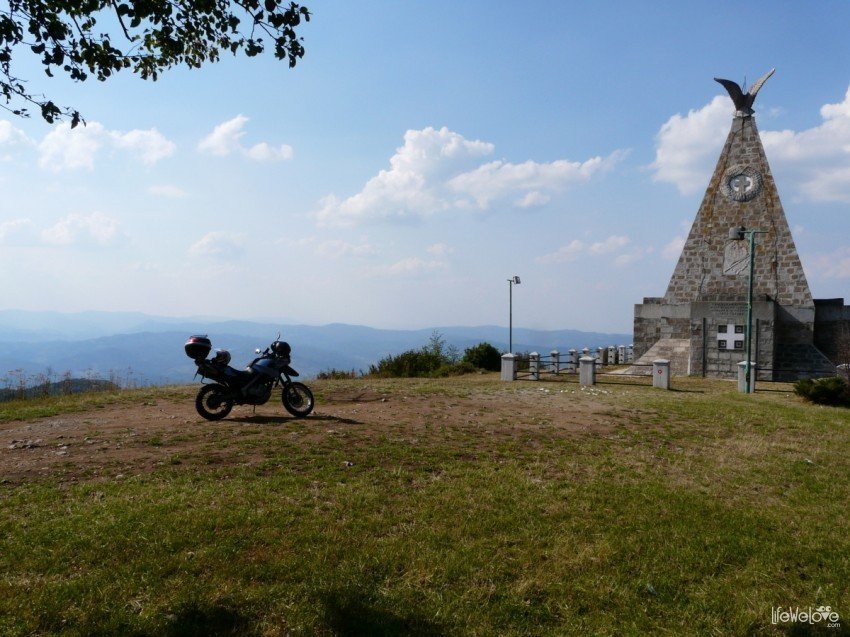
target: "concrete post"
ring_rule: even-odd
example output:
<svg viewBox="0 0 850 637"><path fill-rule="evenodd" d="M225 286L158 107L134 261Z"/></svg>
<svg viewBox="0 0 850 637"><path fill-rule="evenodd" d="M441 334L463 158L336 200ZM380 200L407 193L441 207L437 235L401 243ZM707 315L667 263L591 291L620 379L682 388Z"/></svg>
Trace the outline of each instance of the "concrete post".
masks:
<svg viewBox="0 0 850 637"><path fill-rule="evenodd" d="M616 347L612 345L607 348L607 363L610 365L614 365L618 364L617 355L617 351Z"/></svg>
<svg viewBox="0 0 850 637"><path fill-rule="evenodd" d="M515 354L510 353L502 354L501 361L501 381L515 381L516 379L517 363Z"/></svg>
<svg viewBox="0 0 850 637"><path fill-rule="evenodd" d="M742 361L738 363L738 391L742 393L746 393L746 361ZM752 394L755 390L757 367L756 363L752 363L750 370L750 391Z"/></svg>
<svg viewBox="0 0 850 637"><path fill-rule="evenodd" d="M626 345L621 345L617 347L618 354L618 358L619 364L623 364L627 363L626 350Z"/></svg>
<svg viewBox="0 0 850 637"><path fill-rule="evenodd" d="M579 374L579 381L581 386L591 386L595 385L595 359L589 356L582 356L579 360L580 371Z"/></svg>
<svg viewBox="0 0 850 637"><path fill-rule="evenodd" d="M626 357L626 359L628 363L633 363L634 361L634 351L633 344L631 344L627 346Z"/></svg>
<svg viewBox="0 0 850 637"><path fill-rule="evenodd" d="M550 352L551 360L551 373L555 374L559 374L560 369L559 368L559 350L553 350Z"/></svg>
<svg viewBox="0 0 850 637"><path fill-rule="evenodd" d="M598 365L603 366L607 364L607 349L602 347L598 347L596 353L596 359Z"/></svg>
<svg viewBox="0 0 850 637"><path fill-rule="evenodd" d="M540 357L539 353L535 352L531 352L529 355L529 370L531 379L536 381L540 379Z"/></svg>
<svg viewBox="0 0 850 637"><path fill-rule="evenodd" d="M653 387L669 390L670 388L670 361L665 359L658 359L653 361Z"/></svg>
<svg viewBox="0 0 850 637"><path fill-rule="evenodd" d="M574 349L570 349L568 352L568 364L567 369L568 373L577 373L578 367L578 352Z"/></svg>

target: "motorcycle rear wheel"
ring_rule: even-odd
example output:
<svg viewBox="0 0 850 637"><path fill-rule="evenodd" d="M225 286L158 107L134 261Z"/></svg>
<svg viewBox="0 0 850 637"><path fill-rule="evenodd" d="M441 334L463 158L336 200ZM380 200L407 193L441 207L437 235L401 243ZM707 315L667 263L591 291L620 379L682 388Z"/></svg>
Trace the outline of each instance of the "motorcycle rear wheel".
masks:
<svg viewBox="0 0 850 637"><path fill-rule="evenodd" d="M292 382L282 388L282 402L285 409L291 414L297 418L302 418L307 416L312 412L314 405L314 399L311 391L305 384L298 382Z"/></svg>
<svg viewBox="0 0 850 637"><path fill-rule="evenodd" d="M216 421L225 418L231 411L234 403L232 399L228 398L228 391L224 386L217 384L206 384L198 393L195 403L197 412L204 418L211 421Z"/></svg>

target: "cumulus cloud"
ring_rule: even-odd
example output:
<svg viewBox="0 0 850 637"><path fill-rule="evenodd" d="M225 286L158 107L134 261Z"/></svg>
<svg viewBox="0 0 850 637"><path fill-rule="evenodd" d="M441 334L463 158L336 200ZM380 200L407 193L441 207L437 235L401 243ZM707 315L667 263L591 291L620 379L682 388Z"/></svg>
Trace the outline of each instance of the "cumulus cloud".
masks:
<svg viewBox="0 0 850 637"><path fill-rule="evenodd" d="M493 144L477 140L468 140L461 135L446 128L437 129L429 127L421 130L408 130L404 136L404 142L390 159L390 167L381 171L367 182L360 192L344 199L331 194L321 200L317 218L324 225L350 225L369 220L395 220L420 219L451 211L488 210L498 202L522 208L542 205L549 201L552 193L563 190L571 185L589 180L592 176L609 168L622 158L623 153L619 151L606 158L596 157L583 162L560 160L549 163L526 162L517 164L499 160L480 163L494 153Z"/></svg>
<svg viewBox="0 0 850 637"><path fill-rule="evenodd" d="M653 180L673 183L683 195L693 194L706 188L720 151L730 128L734 107L727 96L718 95L707 105L700 109L689 111L686 116L676 114L663 124L656 138L656 158L651 167L654 171Z"/></svg>
<svg viewBox="0 0 850 637"><path fill-rule="evenodd" d="M97 155L103 149L121 150L129 153L146 164L151 165L173 154L177 147L154 128L147 130L133 130L126 132L106 130L99 122L90 122L86 125L72 128L68 122L62 122L49 132L38 145L39 158L38 162L41 167L55 172L82 168L92 170Z"/></svg>
<svg viewBox="0 0 850 637"><path fill-rule="evenodd" d="M536 262L542 264L551 264L568 262L576 260L582 255L599 256L620 253L615 259L615 264L624 265L641 257L648 251L641 249L635 249L628 253L624 253L623 249L630 244L630 240L627 236L612 235L603 240L589 244L578 240L574 240L551 253L535 258ZM631 255L626 258L626 254Z"/></svg>
<svg viewBox="0 0 850 637"><path fill-rule="evenodd" d="M59 246L81 245L98 246L107 246L117 244L123 237L119 231L119 225L116 220L99 212L94 212L88 215L73 213L63 218L54 225L40 232L43 243Z"/></svg>
<svg viewBox="0 0 850 637"><path fill-rule="evenodd" d="M841 102L822 106L820 110L822 121L819 125L802 131L761 131L761 136L769 162L783 188L789 188L797 195L811 201L838 201L850 203L850 87ZM675 184L682 194L694 194L706 187L731 124L732 105L727 96L718 96L703 108L690 111L686 116L674 115L661 127L656 140L656 160L652 165L655 180Z"/></svg>
<svg viewBox="0 0 850 637"><path fill-rule="evenodd" d="M173 154L177 146L154 128L149 130L134 130L124 133L113 131L109 133L113 145L117 148L130 151L137 156L146 164L151 165Z"/></svg>
<svg viewBox="0 0 850 637"><path fill-rule="evenodd" d="M204 153L222 157L235 153L240 154L252 160L261 162L280 161L291 159L293 155L293 150L291 146L285 144L277 147L272 146L265 142L260 142L248 148L242 145L244 134L243 128L250 119L240 114L232 119L216 126L212 132L201 140L198 145L198 150Z"/></svg>
<svg viewBox="0 0 850 637"><path fill-rule="evenodd" d="M5 161L11 160L11 155L5 154L5 151L13 150L22 146L28 146L33 144L32 140L22 131L13 126L9 121L4 120L0 120L0 160Z"/></svg>
<svg viewBox="0 0 850 637"><path fill-rule="evenodd" d="M245 237L241 234L230 234L223 232L210 232L204 236L189 248L189 255L196 257L201 257L219 261L233 261L242 257L245 251Z"/></svg>

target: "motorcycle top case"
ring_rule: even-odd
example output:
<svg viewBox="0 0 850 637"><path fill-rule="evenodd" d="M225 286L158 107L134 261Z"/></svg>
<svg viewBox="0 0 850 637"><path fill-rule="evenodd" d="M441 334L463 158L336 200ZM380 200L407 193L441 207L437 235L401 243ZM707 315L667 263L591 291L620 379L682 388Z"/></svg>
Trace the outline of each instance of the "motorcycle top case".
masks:
<svg viewBox="0 0 850 637"><path fill-rule="evenodd" d="M187 341L184 346L184 348L186 355L194 360L202 360L206 358L211 349L211 340L205 336L193 335Z"/></svg>

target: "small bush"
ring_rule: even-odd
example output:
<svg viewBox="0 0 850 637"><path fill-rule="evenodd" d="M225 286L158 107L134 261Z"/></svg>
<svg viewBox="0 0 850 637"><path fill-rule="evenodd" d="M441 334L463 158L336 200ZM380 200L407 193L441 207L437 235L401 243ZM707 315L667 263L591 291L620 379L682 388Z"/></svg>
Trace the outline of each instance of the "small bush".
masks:
<svg viewBox="0 0 850 637"><path fill-rule="evenodd" d="M358 377L358 375L362 376L362 372L359 374L353 369L349 371L336 369L335 367L327 370L323 370L318 373L317 379L324 380L338 380L353 379Z"/></svg>
<svg viewBox="0 0 850 637"><path fill-rule="evenodd" d="M470 364L475 367L489 371L499 371L501 368L501 353L493 346L487 342L482 342L472 347L465 349L462 361Z"/></svg>
<svg viewBox="0 0 850 637"><path fill-rule="evenodd" d="M446 362L440 355L426 349L420 350L409 350L395 356L389 355L379 361L377 365L371 365L369 372L371 376L386 377L415 377L430 376Z"/></svg>
<svg viewBox="0 0 850 637"><path fill-rule="evenodd" d="M815 380L809 379L801 379L794 384L794 390L796 394L816 404L850 407L850 386L846 380L840 377L829 377Z"/></svg>
<svg viewBox="0 0 850 637"><path fill-rule="evenodd" d="M474 365L466 361L453 364L443 365L436 370L432 375L435 377L443 377L456 376L478 372L478 368Z"/></svg>

